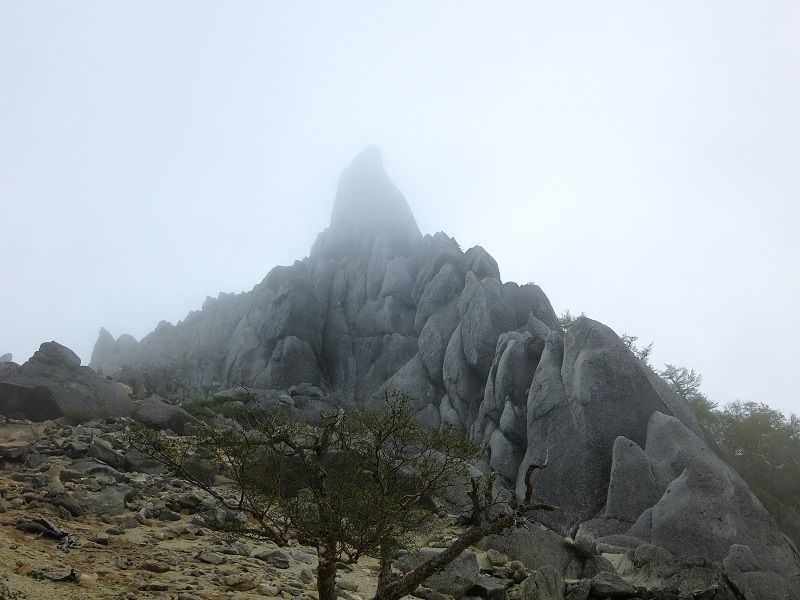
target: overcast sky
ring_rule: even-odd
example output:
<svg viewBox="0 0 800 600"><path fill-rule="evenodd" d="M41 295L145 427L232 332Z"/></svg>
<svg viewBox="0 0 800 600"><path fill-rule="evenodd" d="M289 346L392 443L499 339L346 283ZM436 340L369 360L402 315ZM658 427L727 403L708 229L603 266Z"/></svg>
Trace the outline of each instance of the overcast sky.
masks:
<svg viewBox="0 0 800 600"><path fill-rule="evenodd" d="M423 232L446 231L466 248L480 243L497 259L504 279L541 284L559 313L568 307L654 344L654 362L692 366L704 374L706 392L721 404L740 397L800 412L797 378L800 338L800 2L712 2L254 2L0 2L0 353L11 351L21 363L44 341L54 339L76 350L87 363L100 326L140 338L163 319L175 322L220 291L248 291L274 266L302 258L328 222L338 174L368 143L380 146L390 175L405 194Z"/></svg>

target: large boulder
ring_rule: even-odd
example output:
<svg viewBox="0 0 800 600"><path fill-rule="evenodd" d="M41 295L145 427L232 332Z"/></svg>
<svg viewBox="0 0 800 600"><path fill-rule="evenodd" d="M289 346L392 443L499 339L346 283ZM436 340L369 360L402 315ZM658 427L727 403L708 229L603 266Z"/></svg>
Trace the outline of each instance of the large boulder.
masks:
<svg viewBox="0 0 800 600"><path fill-rule="evenodd" d="M653 506L643 512L631 528L632 533L679 556L695 555L722 562L728 555L732 545L744 545L751 549L764 569L792 578L800 577L800 566L793 548L774 523L773 519L740 477L708 448L704 441L676 418L656 412L650 420L645 450L663 494Z"/></svg>
<svg viewBox="0 0 800 600"><path fill-rule="evenodd" d="M54 399L53 393L49 388L42 386L35 386L17 385L0 381L0 415L15 419L26 419L32 421L45 421L59 418L63 413Z"/></svg>
<svg viewBox="0 0 800 600"><path fill-rule="evenodd" d="M197 421L194 417L181 407L172 405L165 402L160 398L153 396L135 403L131 416L137 421L155 429L164 430L170 430L180 435L184 434L187 426Z"/></svg>
<svg viewBox="0 0 800 600"><path fill-rule="evenodd" d="M522 582L521 587L521 600L564 600L564 582L560 571L551 565L545 565L538 569Z"/></svg>
<svg viewBox="0 0 800 600"><path fill-rule="evenodd" d="M462 597L476 582L478 578L479 568L477 558L474 552L470 550L465 550L455 560L448 564L445 568L426 579L422 585L451 596L457 599ZM421 548L415 551L407 553L395 561L394 566L399 570L405 572L412 570L422 563L440 554L443 549L433 548Z"/></svg>
<svg viewBox="0 0 800 600"><path fill-rule="evenodd" d="M561 351L561 341L556 336L547 341L528 396L528 448L518 474L517 488L520 494L524 489L523 474L531 462L543 462L549 456L548 467L537 478L537 488L544 499L561 506L562 510L546 517L553 526L569 528L597 514L605 503L611 471L612 451L616 437L623 436L639 444L644 444L648 420L655 411L668 412L667 408L643 371L644 367L609 327L581 316L566 333Z"/></svg>
<svg viewBox="0 0 800 600"><path fill-rule="evenodd" d="M565 577L570 578L580 577L584 568L584 558L573 550L565 541L562 536L537 523L532 523L524 527L511 529L501 533L489 536L476 545L480 548L493 548L505 554L512 560L519 560L527 567L531 569L539 569L545 566L552 566Z"/></svg>
<svg viewBox="0 0 800 600"><path fill-rule="evenodd" d="M39 349L34 354L31 360L43 365L66 369L75 369L81 365L81 359L70 349L54 341L42 343Z"/></svg>
<svg viewBox="0 0 800 600"><path fill-rule="evenodd" d="M55 342L47 342L42 344L32 358L22 365L8 363L0 373L0 382L30 388L47 388L61 413L67 416L84 418L129 415L132 407L131 399L124 387L95 373L90 367L80 366L80 360L74 352L62 345ZM35 392L41 398L46 392ZM52 410L52 406L45 400L46 405Z"/></svg>
<svg viewBox="0 0 800 600"><path fill-rule="evenodd" d="M482 374L488 373L495 353L495 348L500 334L516 328L516 322L513 310L502 298L502 286L499 280L491 277L480 280L470 271L466 277L465 287L459 301L463 352L468 364Z"/></svg>
<svg viewBox="0 0 800 600"><path fill-rule="evenodd" d="M48 426L48 423L7 423L0 423L0 459L9 459L13 460L25 457L32 444L41 438Z"/></svg>

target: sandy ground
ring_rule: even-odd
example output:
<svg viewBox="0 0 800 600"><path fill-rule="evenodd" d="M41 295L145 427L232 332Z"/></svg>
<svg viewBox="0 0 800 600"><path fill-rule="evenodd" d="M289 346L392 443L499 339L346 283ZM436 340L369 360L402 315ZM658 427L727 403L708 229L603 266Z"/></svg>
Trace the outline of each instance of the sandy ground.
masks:
<svg viewBox="0 0 800 600"><path fill-rule="evenodd" d="M224 544L222 536L214 531L194 540L180 539L157 539L158 535L175 531L188 521L188 517L173 523L154 522L126 531L121 535L110 535L108 547L89 540L106 531L111 525L94 518L63 521L44 510L32 510L9 510L0 517L0 599L50 599L173 598L183 591L207 600L238 598L316 598L314 583L301 584L300 570L314 566L291 559L289 569L277 569L255 558L226 554L226 562L220 565L206 564L194 558L201 549L219 553ZM55 541L16 530L12 524L20 517L30 518L43 515L80 539L80 546L67 552L59 549ZM374 590L376 561L364 558L350 573L342 573L339 579L359 586L352 594L368 599ZM232 575L242 575L258 584L277 585L284 588L289 581L302 587L280 590L275 594L265 587L240 592L226 585L225 578ZM143 569L142 565L149 559L170 567L165 573L156 573ZM78 574L75 579L67 581L53 581L48 578L68 575L73 568ZM165 585L166 591L142 589L153 583ZM268 544L247 544L252 549L277 548Z"/></svg>

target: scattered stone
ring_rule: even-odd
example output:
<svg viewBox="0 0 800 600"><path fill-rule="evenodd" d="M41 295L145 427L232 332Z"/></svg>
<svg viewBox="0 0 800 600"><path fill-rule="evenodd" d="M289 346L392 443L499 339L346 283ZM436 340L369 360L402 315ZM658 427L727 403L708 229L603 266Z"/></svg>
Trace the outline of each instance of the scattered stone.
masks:
<svg viewBox="0 0 800 600"><path fill-rule="evenodd" d="M636 593L635 588L621 577L615 573L607 572L603 571L591 579L591 594L598 597L603 598L609 597L614 598L632 598Z"/></svg>
<svg viewBox="0 0 800 600"><path fill-rule="evenodd" d="M224 555L209 551L201 550L195 557L196 559L208 564L220 565L225 563L227 559Z"/></svg>
<svg viewBox="0 0 800 600"><path fill-rule="evenodd" d="M156 573L164 573L170 570L170 566L158 561L152 560L148 560L141 564L141 569L148 571Z"/></svg>
<svg viewBox="0 0 800 600"><path fill-rule="evenodd" d="M252 555L256 558L265 562L270 565L280 569L288 569L290 565L288 557L282 550L263 550Z"/></svg>

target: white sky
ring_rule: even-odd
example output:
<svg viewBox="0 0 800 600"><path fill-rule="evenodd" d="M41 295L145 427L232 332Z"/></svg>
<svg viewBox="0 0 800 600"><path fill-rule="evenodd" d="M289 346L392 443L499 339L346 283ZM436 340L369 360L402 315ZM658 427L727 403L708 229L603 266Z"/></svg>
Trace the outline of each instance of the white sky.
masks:
<svg viewBox="0 0 800 600"><path fill-rule="evenodd" d="M800 2L781 2L319 2L19 2L0 1L0 354L10 350L21 363L45 340L59 340L88 360L99 326L141 337L163 319L175 322L216 292L250 290L272 267L304 256L329 217L338 174L366 144L378 144L391 177L404 192L423 232L447 231L465 248L480 243L498 260L504 280L540 283L559 313L566 307L655 343L654 360L692 366L704 373L706 393L723 403L738 397L800 412L797 381L800 340Z"/></svg>

